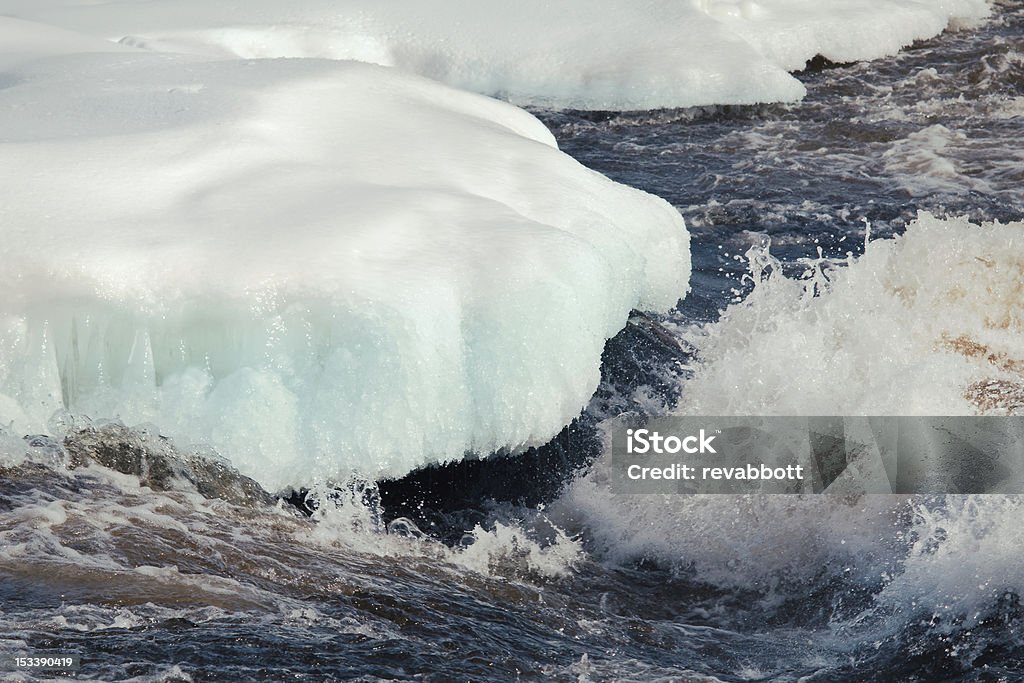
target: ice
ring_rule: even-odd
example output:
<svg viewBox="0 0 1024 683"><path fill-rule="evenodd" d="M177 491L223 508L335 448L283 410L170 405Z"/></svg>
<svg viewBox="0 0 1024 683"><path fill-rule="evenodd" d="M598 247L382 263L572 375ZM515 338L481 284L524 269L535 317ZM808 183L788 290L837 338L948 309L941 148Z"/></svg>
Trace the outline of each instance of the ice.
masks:
<svg viewBox="0 0 1024 683"><path fill-rule="evenodd" d="M180 444L212 444L240 470L269 488L348 475L399 476L424 463L544 442L576 415L598 385L600 352L633 308L668 309L686 292L689 275L688 235L679 213L662 200L610 181L559 152L542 123L513 106L376 65L316 59L246 60L159 53L108 43L25 20L0 19L0 68L7 80L0 92L0 291L0 428L16 435L46 431L54 410L156 425ZM106 19L104 5L71 9Z"/></svg>
<svg viewBox="0 0 1024 683"><path fill-rule="evenodd" d="M69 0L0 0L0 13L38 20L150 50L248 58L275 57L316 57L359 60L396 67L459 87L523 104L561 108L624 110L798 100L805 93L802 84L788 74L819 53L838 62L890 56L916 39L931 37L946 28L976 21L988 14L987 0L836 0L827 4L811 0L649 0L639 2L522 0L513 4L487 0L249 0L241 13L237 4L220 0L140 0L80 3Z"/></svg>
<svg viewBox="0 0 1024 683"><path fill-rule="evenodd" d="M727 0L699 0L712 15L719 17L729 28L777 66L790 71L803 68L807 60L818 54L836 62L848 62L873 59L894 54L914 41L933 37L950 26L969 25L989 15L988 3L983 0L930 0L926 2L895 0L833 0L826 2L811 0L743 0L739 2Z"/></svg>

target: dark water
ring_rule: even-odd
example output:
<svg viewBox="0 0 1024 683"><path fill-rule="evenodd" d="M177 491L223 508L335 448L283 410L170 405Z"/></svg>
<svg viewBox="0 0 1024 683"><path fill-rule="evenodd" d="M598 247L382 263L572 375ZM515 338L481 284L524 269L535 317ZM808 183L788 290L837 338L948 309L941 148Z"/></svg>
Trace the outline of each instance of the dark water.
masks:
<svg viewBox="0 0 1024 683"><path fill-rule="evenodd" d="M372 485L319 493L309 518L287 504L244 503L230 477L198 493L195 483L128 476L97 465L71 470L68 448L45 439L34 442L28 461L0 468L0 653L31 651L81 655L79 679L195 681L848 681L1024 681L1020 500L1010 497L804 501L718 498L677 503L679 515L664 521L652 514L650 500L626 504L613 520L584 515L586 486L542 509L479 500L469 515L434 511L436 541L385 509ZM693 292L671 317L687 323L707 321L747 290L745 251L768 236L785 269L798 272L801 258L822 255L840 260L863 249L865 218L877 237L898 233L919 209L1015 221L1024 215L1024 9L1006 4L986 28L921 42L895 59L807 71L808 100L800 104L623 114L541 113L565 150L593 169L668 199L681 210L694 236ZM613 342L605 373L612 384L617 355L645 352L628 336ZM617 525L629 548L602 545L594 524ZM11 438L0 452L24 451L23 441ZM134 446L155 449L153 437L141 434ZM0 680L34 680L29 674L1 673ZM598 413L614 410L614 401L602 400Z"/></svg>
<svg viewBox="0 0 1024 683"><path fill-rule="evenodd" d="M801 75L809 94L801 104L709 108L629 114L561 113L544 116L565 152L614 179L666 198L681 211L693 235L694 291L682 304L688 316L713 317L729 302L747 263L733 259L763 235L771 237L774 255L793 265L799 257L815 256L819 245L826 256L843 258L848 251L861 252L865 218L871 222L873 236L884 237L900 231L919 211L968 216L973 220L1019 220L1024 213L1024 110L1024 20L1018 3L1006 3L986 30L945 34L913 46L894 58L844 66L816 68Z"/></svg>

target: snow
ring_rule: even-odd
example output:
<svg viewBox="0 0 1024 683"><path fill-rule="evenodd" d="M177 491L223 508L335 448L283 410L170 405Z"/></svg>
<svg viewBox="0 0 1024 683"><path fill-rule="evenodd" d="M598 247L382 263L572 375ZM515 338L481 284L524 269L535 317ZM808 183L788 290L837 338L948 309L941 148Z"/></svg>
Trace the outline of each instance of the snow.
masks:
<svg viewBox="0 0 1024 683"><path fill-rule="evenodd" d="M688 290L689 242L682 218L667 202L610 181L561 153L540 121L510 105L368 63L314 59L248 60L154 52L100 40L70 28L0 17L0 291L0 427L16 434L50 431L55 410L156 425L180 444L212 444L241 470L271 488L347 475L399 476L427 462L545 442L577 414L597 386L602 344L621 328L631 308L666 309ZM142 3L67 7L68 14L105 20Z"/></svg>
<svg viewBox="0 0 1024 683"><path fill-rule="evenodd" d="M982 0L832 0L825 2L810 0L768 0L735 2L702 0L729 28L775 65L789 71L802 69L809 58L819 54L835 62L849 62L874 59L895 54L915 41L933 37L947 28L970 25L988 16L988 3ZM734 11L738 8L751 8L742 13Z"/></svg>
<svg viewBox="0 0 1024 683"><path fill-rule="evenodd" d="M506 99L515 103L542 107L620 110L798 100L806 90L790 73L818 54L840 62L889 56L916 40L931 37L948 27L977 22L988 14L987 0L740 0L640 0L635 2L522 0L512 3L489 0L249 0L240 12L238 4L221 0L136 0L77 2L70 0L0 0L0 13L35 20L153 50L240 58L305 57L358 60L396 67L465 89Z"/></svg>

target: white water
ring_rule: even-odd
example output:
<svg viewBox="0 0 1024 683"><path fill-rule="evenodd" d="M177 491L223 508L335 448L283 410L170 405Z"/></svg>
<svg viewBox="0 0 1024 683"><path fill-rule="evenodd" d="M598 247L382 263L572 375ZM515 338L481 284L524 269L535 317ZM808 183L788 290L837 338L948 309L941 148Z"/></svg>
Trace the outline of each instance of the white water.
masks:
<svg viewBox="0 0 1024 683"><path fill-rule="evenodd" d="M979 383L992 382L1021 387L1024 373L1024 223L974 225L961 218L940 219L922 212L901 237L870 242L864 255L845 267L831 267L827 262L809 263L806 279L783 278L771 256L757 248L751 251L757 285L745 300L730 307L716 324L680 331L699 351L695 377L686 383L676 412L680 414L732 415L757 414L800 415L970 415L981 411L976 390ZM1004 412L1013 405L1004 401L984 406L990 413Z"/></svg>
<svg viewBox="0 0 1024 683"><path fill-rule="evenodd" d="M322 486L312 493L320 505L309 520L288 506L245 508L202 497L181 480L173 491L154 491L133 477L97 465L72 471L31 451L20 462L46 464L78 483L87 494L62 496L36 490L17 496L17 511L6 515L0 528L0 569L14 576L30 575L37 570L59 570L121 577L112 591L141 594L156 588L183 596L196 592L212 608L261 608L284 612L303 605L214 571L196 572L196 563L218 567L217 558L250 546L265 546L271 538L279 551L293 548L347 554L373 561L383 558L428 562L454 572L472 571L481 575L521 580L542 580L568 575L583 558L581 543L560 531L539 514L529 525L521 519L508 519L466 530L463 542L453 548L426 536L406 519L394 519L385 529L375 506L340 489ZM273 570L267 566L272 553L262 558L238 556L236 569L260 573ZM535 526L540 525L551 539L543 543L536 540ZM1 451L10 460L15 454L15 444L3 444ZM80 631L104 627L103 623L68 626ZM301 576L301 565L289 569ZM139 556L141 546L149 549Z"/></svg>
<svg viewBox="0 0 1024 683"><path fill-rule="evenodd" d="M1024 223L973 225L966 220L921 214L899 238L869 242L865 254L842 267L811 261L803 278L786 278L766 249L754 247L748 255L756 287L746 299L729 307L717 323L679 330L697 350L698 361L673 412L684 415L955 415L1024 413ZM711 584L756 590L768 602L797 594L823 575L885 586L875 602L897 613L892 628L903 628L908 613L925 610L946 624L965 617L968 625L1006 591L1021 592L1024 582L1015 553L1022 502L1019 496L918 497L885 495L850 496L619 495L611 492L608 454L584 476L573 482L552 509L552 518L564 528L581 531L598 557L625 564L647 557Z"/></svg>

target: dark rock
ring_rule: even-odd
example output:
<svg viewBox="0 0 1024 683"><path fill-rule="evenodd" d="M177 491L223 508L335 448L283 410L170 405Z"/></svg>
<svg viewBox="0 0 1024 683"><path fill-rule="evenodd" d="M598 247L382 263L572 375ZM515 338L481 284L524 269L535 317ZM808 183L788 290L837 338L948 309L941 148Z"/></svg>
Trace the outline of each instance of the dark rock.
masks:
<svg viewBox="0 0 1024 683"><path fill-rule="evenodd" d="M805 66L802 70L795 72L798 75L812 73L816 73L827 70L849 65L849 62L836 62L827 58L820 54L818 54L806 62Z"/></svg>
<svg viewBox="0 0 1024 683"><path fill-rule="evenodd" d="M142 484L156 490L172 490L180 487L180 481L188 481L204 498L221 499L234 504L247 506L272 505L278 500L253 480L240 474L226 463L192 453L179 452L165 437L115 424L109 424L99 427L90 427L69 433L62 443L69 456L68 468L85 466L93 462L122 473L138 476Z"/></svg>
<svg viewBox="0 0 1024 683"><path fill-rule="evenodd" d="M601 442L593 419L581 415L548 443L516 455L496 454L483 459L470 457L455 462L421 468L399 479L378 481L381 502L386 522L403 517L413 520L422 530L446 541L457 542L465 529L470 528L484 519L478 510L488 502L505 502L532 507L554 500L575 472L586 468L600 454Z"/></svg>

